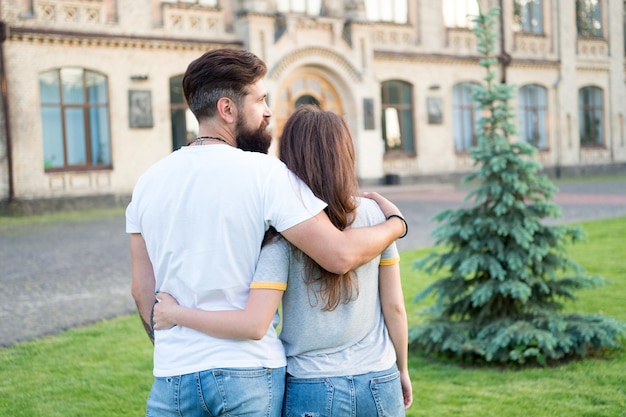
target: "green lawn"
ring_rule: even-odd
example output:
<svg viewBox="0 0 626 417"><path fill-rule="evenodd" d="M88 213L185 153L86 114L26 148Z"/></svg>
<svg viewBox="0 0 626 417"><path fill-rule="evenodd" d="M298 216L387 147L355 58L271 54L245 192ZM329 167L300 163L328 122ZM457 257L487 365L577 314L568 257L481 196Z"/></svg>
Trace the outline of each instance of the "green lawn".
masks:
<svg viewBox="0 0 626 417"><path fill-rule="evenodd" d="M145 415L145 401L151 385L151 346L136 316L126 316L82 328L73 329L62 334L16 345L0 351L0 416L21 417L87 416L92 417L135 416ZM602 359L589 359L552 368L535 368L519 370L505 370L486 368L464 368L453 364L436 362L413 352L410 361L415 400L407 416L520 417L524 416L593 417L626 417L626 350ZM601 275L612 281L607 287L579 292L580 300L567 309L585 312L600 312L626 321L626 218L583 223L588 238L586 242L569 248L571 256L591 273ZM403 279L410 323L417 323L420 319L417 312L421 306L412 303L412 297L432 279L412 268L414 260L426 254L428 250L404 252L402 261Z"/></svg>

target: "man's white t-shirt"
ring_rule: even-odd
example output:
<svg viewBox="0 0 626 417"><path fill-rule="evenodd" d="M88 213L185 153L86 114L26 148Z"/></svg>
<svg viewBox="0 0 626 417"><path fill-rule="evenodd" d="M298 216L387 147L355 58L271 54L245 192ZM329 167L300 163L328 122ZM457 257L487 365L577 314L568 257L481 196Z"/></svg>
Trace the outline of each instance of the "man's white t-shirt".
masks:
<svg viewBox="0 0 626 417"><path fill-rule="evenodd" d="M154 165L138 180L126 213L126 233L142 233L156 277L156 290L172 294L182 306L207 310L232 310L245 308L264 234L270 225L280 232L317 215L326 205L276 158L259 153L245 152L227 145L182 147ZM262 340L230 340L214 338L182 326L155 332L154 375L159 377L185 374L215 368L250 367L280 367L285 365L284 351L275 331L276 320ZM286 277L275 276L254 284L255 288L285 288Z"/></svg>

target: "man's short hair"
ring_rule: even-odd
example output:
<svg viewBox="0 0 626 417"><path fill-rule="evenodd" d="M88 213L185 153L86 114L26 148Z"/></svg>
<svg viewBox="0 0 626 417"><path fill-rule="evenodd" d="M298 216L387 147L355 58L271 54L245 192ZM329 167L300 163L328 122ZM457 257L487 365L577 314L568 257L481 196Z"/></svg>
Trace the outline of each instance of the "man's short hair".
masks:
<svg viewBox="0 0 626 417"><path fill-rule="evenodd" d="M233 100L238 107L249 92L247 87L265 76L267 72L267 68L264 62L254 54L248 51L228 48L209 51L190 63L185 73L182 82L183 90L189 108L199 121L206 118L214 117L217 107L217 103L221 97L227 97Z"/></svg>

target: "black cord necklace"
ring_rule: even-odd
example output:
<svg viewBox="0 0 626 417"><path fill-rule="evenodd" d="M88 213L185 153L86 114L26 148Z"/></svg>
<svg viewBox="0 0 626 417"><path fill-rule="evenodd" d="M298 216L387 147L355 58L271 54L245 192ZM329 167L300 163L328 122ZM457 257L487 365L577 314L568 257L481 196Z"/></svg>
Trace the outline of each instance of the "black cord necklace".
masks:
<svg viewBox="0 0 626 417"><path fill-rule="evenodd" d="M205 141L210 140L214 140L222 142L226 144L230 145L227 141L221 138L217 137L204 136L200 136L188 144L188 145L195 144L199 145L203 145Z"/></svg>

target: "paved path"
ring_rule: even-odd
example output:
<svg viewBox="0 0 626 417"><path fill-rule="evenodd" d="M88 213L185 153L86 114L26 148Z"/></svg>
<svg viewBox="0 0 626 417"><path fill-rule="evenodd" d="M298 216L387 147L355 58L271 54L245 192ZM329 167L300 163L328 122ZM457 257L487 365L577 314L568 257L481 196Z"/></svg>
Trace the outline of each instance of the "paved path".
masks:
<svg viewBox="0 0 626 417"><path fill-rule="evenodd" d="M405 250L429 246L434 243L431 233L439 225L432 221L432 217L444 209L463 207L463 201L469 190L457 188L451 185L405 185L367 188L363 190L372 191L377 191L392 200L401 210L409 222L410 233L408 237L398 241L399 250ZM555 203L561 207L562 217L558 219L547 219L551 223L571 223L596 219L626 216L626 176L615 179L598 182L588 182L568 180L558 183L559 190L555 195Z"/></svg>
<svg viewBox="0 0 626 417"><path fill-rule="evenodd" d="M0 346L48 334L57 333L65 329L134 311L134 303L130 295L130 260L128 238L124 232L124 218L121 210L118 215L102 217L88 221L36 222L15 226L0 226Z"/></svg>
<svg viewBox="0 0 626 417"><path fill-rule="evenodd" d="M120 211L116 214L88 220L71 220L56 222L26 222L12 226L0 225L0 347L49 334L54 334L69 328L136 311L130 293L130 260L127 236L124 232L124 213ZM460 207L467 192L448 185L421 185L409 186L399 185L375 188L398 205L408 220L410 232L408 237L397 242L401 250L429 246L434 242L429 233L437 226L429 219L445 208ZM561 191L556 194L556 203L562 207L563 215L561 222L575 222L599 218L626 216L626 177L621 179L602 182L567 182L559 185Z"/></svg>

